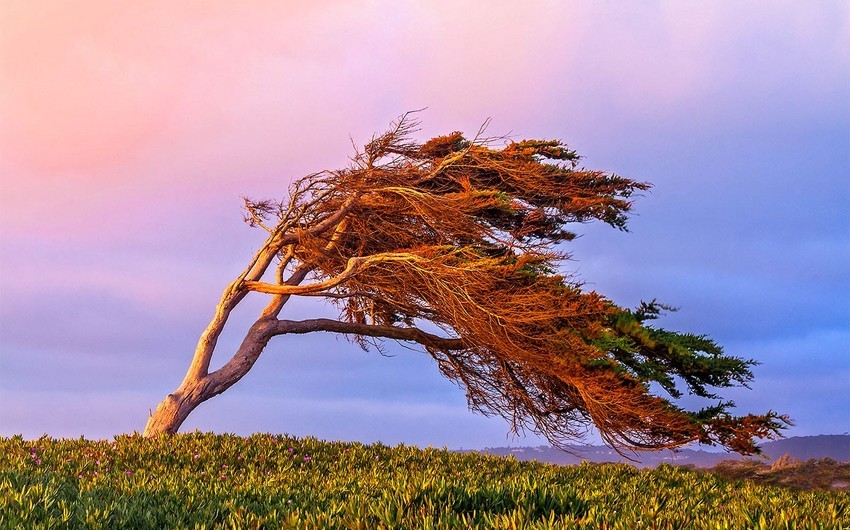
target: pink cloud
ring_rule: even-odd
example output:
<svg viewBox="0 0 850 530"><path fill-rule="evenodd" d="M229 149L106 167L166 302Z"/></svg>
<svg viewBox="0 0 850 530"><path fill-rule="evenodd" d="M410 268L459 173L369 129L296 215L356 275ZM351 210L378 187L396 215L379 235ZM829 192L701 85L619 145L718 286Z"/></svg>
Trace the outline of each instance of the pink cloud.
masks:
<svg viewBox="0 0 850 530"><path fill-rule="evenodd" d="M725 98L727 107L741 106L741 119L762 103L764 94L788 89L795 75L809 76L803 103L812 105L847 83L840 65L817 56L825 51L836 54L849 43L847 7L812 6L804 10L733 3L691 5L671 1L633 7L586 2L489 3L485 9L478 2L336 3L298 4L297 8L273 1L172 3L162 0L136 5L93 0L87 2L38 4L20 1L7 3L0 25L0 186L4 199L0 226L21 236L82 240L121 239L135 232L144 239L152 228L178 230L181 216L209 215L226 206L237 217L238 195L281 196L290 177L345 164L350 153L349 134L359 143L402 111L427 106L423 136L460 128L472 134L487 117L494 117L491 134L559 136L577 130L609 136L624 115L698 123L711 117L699 113L711 99ZM753 41L787 34L789 41L811 40L818 46L783 46L797 58L788 67L780 54L763 57L748 51Z"/></svg>
<svg viewBox="0 0 850 530"><path fill-rule="evenodd" d="M297 20L310 14L311 8L290 8L274 2L254 2L238 5L222 1L175 4L163 1L126 4L97 0L87 2L39 4L17 2L8 7L2 23L2 68L5 92L1 109L5 120L5 140L14 143L16 153L30 165L52 169L87 168L123 160L148 144L154 143L171 127L181 111L201 89L218 96L235 86L251 66L251 56L264 49L266 53L291 53L306 33L297 30ZM205 111L215 115L217 106L210 106Z"/></svg>

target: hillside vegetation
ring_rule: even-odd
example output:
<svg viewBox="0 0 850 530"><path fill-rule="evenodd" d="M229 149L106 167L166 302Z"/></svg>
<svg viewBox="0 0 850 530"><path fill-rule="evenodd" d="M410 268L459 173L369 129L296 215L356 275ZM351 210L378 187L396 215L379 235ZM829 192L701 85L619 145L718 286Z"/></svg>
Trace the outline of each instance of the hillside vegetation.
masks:
<svg viewBox="0 0 850 530"><path fill-rule="evenodd" d="M151 439L127 435L108 441L0 438L0 528L106 528L110 529L199 528L406 528L627 529L850 528L850 497L846 492L797 490L723 478L664 465L652 470L640 470L624 464L588 464L564 467L490 456L402 446L367 445L265 435L247 437L196 433Z"/></svg>
<svg viewBox="0 0 850 530"><path fill-rule="evenodd" d="M811 459L804 461L785 455L770 464L755 459L737 460L727 460L719 463L710 470L714 474L731 479L745 479L765 484L777 485L809 490L820 489L830 489L850 491L850 462L839 462L831 458Z"/></svg>

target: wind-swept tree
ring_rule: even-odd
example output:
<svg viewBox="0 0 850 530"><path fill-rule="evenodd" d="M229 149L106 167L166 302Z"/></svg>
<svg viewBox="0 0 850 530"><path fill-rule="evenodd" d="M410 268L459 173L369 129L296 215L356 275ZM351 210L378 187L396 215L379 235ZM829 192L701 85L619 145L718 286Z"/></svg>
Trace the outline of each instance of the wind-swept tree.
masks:
<svg viewBox="0 0 850 530"><path fill-rule="evenodd" d="M733 404L714 395L714 389L748 384L754 362L726 355L715 342L704 336L673 332L651 325L665 307L652 301L632 310L621 308L600 294L584 290L579 279L558 273L558 264L570 256L558 251L558 245L575 237L568 225L597 220L625 230L631 195L650 186L608 173L578 167L579 156L559 141L496 142L475 137L471 142L457 132L419 144L410 139L418 124L407 114L353 156L350 168L311 174L293 183L284 201L245 201L246 221L269 234L244 271L226 287L211 321L201 336L183 383L163 400L149 418L144 434L174 433L197 405L225 391L247 374L273 337L322 331L343 334L364 347L383 338L417 344L434 359L440 372L464 389L472 411L504 417L515 431L532 430L559 447L578 440L594 425L606 442L620 450L672 448L696 441L747 454L758 451L754 439L776 436L787 418L776 414L734 416L729 412ZM231 312L250 292L265 293L270 299L230 359L218 370L209 371L216 345ZM339 308L339 319L289 320L280 316L292 296L325 297ZM694 412L675 403L684 391L718 403Z"/></svg>

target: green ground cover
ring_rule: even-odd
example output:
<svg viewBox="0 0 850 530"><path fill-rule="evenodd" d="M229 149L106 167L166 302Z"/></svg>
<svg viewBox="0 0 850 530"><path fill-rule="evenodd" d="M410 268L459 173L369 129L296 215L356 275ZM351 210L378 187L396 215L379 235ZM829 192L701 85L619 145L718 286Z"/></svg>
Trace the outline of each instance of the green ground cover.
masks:
<svg viewBox="0 0 850 530"><path fill-rule="evenodd" d="M194 433L156 439L125 436L109 441L0 438L0 528L198 529L203 528L373 528L660 529L827 529L850 528L850 493L837 491L806 491L733 480L668 466L643 471L624 464L556 466L490 456L402 446L367 445L267 435L243 437Z"/></svg>

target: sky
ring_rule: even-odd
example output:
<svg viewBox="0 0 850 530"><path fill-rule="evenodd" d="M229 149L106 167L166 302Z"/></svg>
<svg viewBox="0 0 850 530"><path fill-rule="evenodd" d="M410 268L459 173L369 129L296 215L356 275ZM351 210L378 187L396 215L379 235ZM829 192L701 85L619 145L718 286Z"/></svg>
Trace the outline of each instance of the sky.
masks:
<svg viewBox="0 0 850 530"><path fill-rule="evenodd" d="M575 228L582 236L563 249L574 255L563 267L623 307L654 298L681 309L659 322L669 329L710 334L731 354L759 361L751 388L724 391L742 413L777 410L795 419L786 436L850 432L850 58L850 6L847 2L719 1L706 2L490 1L150 1L0 2L0 435L106 438L143 429L150 410L181 382L197 340L222 293L264 238L242 222L241 197L281 198L290 180L318 170L344 167L353 149L405 111L423 108L420 140L457 130L473 135L487 118L490 136L561 139L584 156L583 165L654 184L653 190L636 200L628 234L592 224ZM362 350L338 336L276 337L248 376L227 392L201 405L184 424L183 430L286 433L330 439L469 448L542 444L536 436L512 437L504 420L469 413L462 390L443 378L427 355L390 345L387 357ZM253 294L235 315L219 346L233 349L263 300ZM327 306L298 303L288 310L293 318L330 314Z"/></svg>

